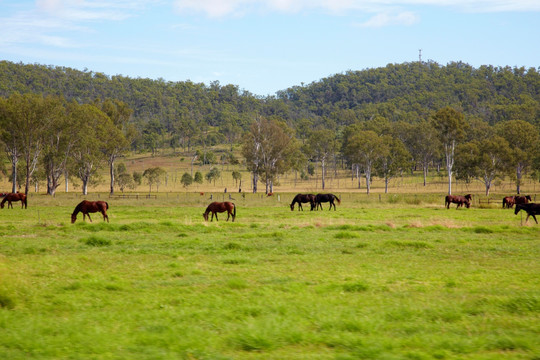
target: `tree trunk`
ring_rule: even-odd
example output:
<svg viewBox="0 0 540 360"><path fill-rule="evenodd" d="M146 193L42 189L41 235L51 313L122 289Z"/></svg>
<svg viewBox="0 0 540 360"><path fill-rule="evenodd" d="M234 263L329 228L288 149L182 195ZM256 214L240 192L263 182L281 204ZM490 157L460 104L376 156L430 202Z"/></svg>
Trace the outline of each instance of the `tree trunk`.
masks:
<svg viewBox="0 0 540 360"><path fill-rule="evenodd" d="M16 193L16 192L17 186L16 188L17 180L17 167L18 159L14 156L13 155L11 160L12 166L12 193Z"/></svg>
<svg viewBox="0 0 540 360"><path fill-rule="evenodd" d="M324 191L325 187L325 163L324 158L321 162L322 172L322 188Z"/></svg>
<svg viewBox="0 0 540 360"><path fill-rule="evenodd" d="M111 159L110 162L110 170L109 168L110 174L110 193L111 195L114 194L114 185L115 181L114 170L114 159Z"/></svg>
<svg viewBox="0 0 540 360"><path fill-rule="evenodd" d="M257 193L257 189L258 175L256 172L253 172L253 185L252 183L253 187L253 193Z"/></svg>

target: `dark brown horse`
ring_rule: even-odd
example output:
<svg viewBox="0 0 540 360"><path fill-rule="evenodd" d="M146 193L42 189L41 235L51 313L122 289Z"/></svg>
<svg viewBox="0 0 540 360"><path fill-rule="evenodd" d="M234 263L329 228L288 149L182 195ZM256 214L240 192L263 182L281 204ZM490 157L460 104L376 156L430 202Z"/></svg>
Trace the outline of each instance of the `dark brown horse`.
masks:
<svg viewBox="0 0 540 360"><path fill-rule="evenodd" d="M503 198L502 207L505 208L513 208L513 207L515 203L515 197L513 196L508 196Z"/></svg>
<svg viewBox="0 0 540 360"><path fill-rule="evenodd" d="M516 205L519 204L526 204L532 201L530 194L525 196L514 196L514 202Z"/></svg>
<svg viewBox="0 0 540 360"><path fill-rule="evenodd" d="M472 198L472 194L468 194L464 196L456 195L447 195L445 199L445 205L447 209L449 209L450 203L456 203L457 205L456 209L465 205L466 209L470 207L470 202Z"/></svg>
<svg viewBox="0 0 540 360"><path fill-rule="evenodd" d="M5 195L1 203L0 202L0 207L3 208L6 201L8 202L8 209L9 207L13 208L12 202L15 201L21 201L21 208L27 208L27 197L25 194L17 192L18 193L9 193Z"/></svg>
<svg viewBox="0 0 540 360"><path fill-rule="evenodd" d="M321 210L323 210L322 203L325 202L329 202L330 204L329 210L331 210L333 205L335 212L336 210L336 206L334 202L336 199L339 205L341 202L339 198L336 195L332 194L317 194L315 199L316 205L316 207L317 211L320 205Z"/></svg>
<svg viewBox="0 0 540 360"><path fill-rule="evenodd" d="M302 210L303 211L302 203L307 203L309 202L311 206L312 211L315 207L315 200L316 196L312 194L297 194L292 201L290 205L291 211L295 210L294 209L295 204L298 203L298 211Z"/></svg>
<svg viewBox="0 0 540 360"><path fill-rule="evenodd" d="M75 223L78 213L81 212L83 213L83 219L84 221L87 215L91 223L92 221L89 213L100 212L103 216L104 222L106 219L108 223L109 221L108 215L106 213L109 207L107 202L103 201L90 201L84 200L75 207L74 211L71 216L71 223Z"/></svg>
<svg viewBox="0 0 540 360"><path fill-rule="evenodd" d="M537 224L538 224L538 222L536 218L536 215L540 215L540 204L534 203L528 203L524 204L516 204L515 212L516 216L520 210L523 210L527 212L526 224L528 221L529 216L532 216Z"/></svg>
<svg viewBox="0 0 540 360"><path fill-rule="evenodd" d="M211 220L212 222L215 214L216 220L217 222L218 220L217 212L221 213L227 211L227 216L228 214L227 221L228 221L230 216L232 216L232 222L234 222L236 215L236 207L234 203L230 202L211 202L206 209L205 213L203 213L203 218L204 216L205 221L208 221L208 215L211 211L212 215Z"/></svg>

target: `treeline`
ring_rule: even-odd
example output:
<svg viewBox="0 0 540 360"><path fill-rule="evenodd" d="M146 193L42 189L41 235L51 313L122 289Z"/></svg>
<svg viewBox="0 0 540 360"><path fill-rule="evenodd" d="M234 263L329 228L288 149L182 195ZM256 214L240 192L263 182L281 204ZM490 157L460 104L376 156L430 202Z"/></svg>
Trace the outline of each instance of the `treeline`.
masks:
<svg viewBox="0 0 540 360"><path fill-rule="evenodd" d="M518 194L523 176L540 174L540 76L537 69L483 66L477 69L460 62L441 66L433 62L394 64L382 68L345 72L306 85L292 87L267 97L258 97L234 85L204 84L112 76L62 67L16 64L2 60L0 64L0 108L2 139L12 167L12 179L19 159L23 159L27 187L37 163L44 171L50 194L58 186L55 179L61 173L96 172L96 164L84 165L84 159L92 157L73 150L93 134L100 159L109 164L112 193L115 179L114 159L129 150L154 152L163 147L182 147L201 161L209 161L206 148L219 144L241 144L246 166L251 173L254 192L259 181L265 182L267 193L282 173L293 170L304 176L312 172L315 165L321 167L323 189L326 172L347 166L360 179L364 177L368 193L373 176L384 178L386 186L393 177L421 167L425 179L431 166L444 166L449 176L449 193L452 177L470 181L477 179L484 182L488 194L495 178L510 175L515 181ZM75 144L66 143L69 154L52 141L58 136L76 139ZM47 157L64 159L53 177ZM27 137L31 130L39 134L39 151ZM94 124L98 131L85 127L85 123ZM112 147L115 137L119 139L117 148ZM89 180L79 176L85 186ZM12 140L15 133L19 140Z"/></svg>

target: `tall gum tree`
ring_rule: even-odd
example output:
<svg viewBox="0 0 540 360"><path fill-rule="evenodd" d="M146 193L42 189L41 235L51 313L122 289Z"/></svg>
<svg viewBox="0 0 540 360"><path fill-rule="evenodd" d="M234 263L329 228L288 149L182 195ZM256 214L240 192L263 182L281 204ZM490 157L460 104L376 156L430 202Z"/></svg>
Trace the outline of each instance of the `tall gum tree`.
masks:
<svg viewBox="0 0 540 360"><path fill-rule="evenodd" d="M457 144L465 138L467 125L463 114L450 107L446 107L437 111L431 120L433 127L437 130L439 138L442 144L445 156L446 168L448 175L448 194L451 195L452 191L452 179L455 156L455 149Z"/></svg>
<svg viewBox="0 0 540 360"><path fill-rule="evenodd" d="M257 192L257 183L260 175L265 182L266 193L273 192L273 185L274 181L278 175L283 173L292 165L291 156L297 148L296 142L293 136L293 131L284 123L275 118L270 119L259 117L252 124L249 131L245 135L242 148L242 153L246 160L247 169L252 173L253 194Z"/></svg>
<svg viewBox="0 0 540 360"><path fill-rule="evenodd" d="M512 150L512 160L511 162L515 170L516 178L516 190L517 194L521 194L521 189L522 179L525 172L532 164L535 157L540 151L540 136L539 131L533 124L520 120L511 120L497 125L497 130L498 134L507 140Z"/></svg>

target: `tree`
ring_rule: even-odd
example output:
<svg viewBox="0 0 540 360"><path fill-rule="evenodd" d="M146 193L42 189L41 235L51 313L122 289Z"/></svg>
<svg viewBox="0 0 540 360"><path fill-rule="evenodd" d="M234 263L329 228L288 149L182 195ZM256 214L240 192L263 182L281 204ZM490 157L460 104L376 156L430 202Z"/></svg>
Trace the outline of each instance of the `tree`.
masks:
<svg viewBox="0 0 540 360"><path fill-rule="evenodd" d="M437 112L432 118L431 122L434 128L437 130L439 138L443 146L448 176L448 194L451 195L452 189L452 174L454 163L455 147L465 136L466 123L463 114L450 107L446 107L437 111Z"/></svg>
<svg viewBox="0 0 540 360"><path fill-rule="evenodd" d="M349 139L346 146L345 151L346 154L353 164L354 163L359 164L364 170L366 179L367 193L368 195L370 192L372 171L375 163L380 157L385 147L382 138L377 135L374 131L370 130L360 131L353 134Z"/></svg>
<svg viewBox="0 0 540 360"><path fill-rule="evenodd" d="M274 119L258 118L251 126L244 138L242 150L242 154L246 159L246 163L248 170L252 173L253 185L253 192L257 193L257 184L259 176L262 176L266 185L266 193L272 192L273 182L277 175L283 173L290 167L291 161L290 155L292 154L297 146L294 140L291 129L281 121Z"/></svg>
<svg viewBox="0 0 540 360"><path fill-rule="evenodd" d="M241 181L242 176L241 172L234 170L236 171L232 171L232 176L234 181L235 179L235 185L238 185L238 181Z"/></svg>
<svg viewBox="0 0 540 360"><path fill-rule="evenodd" d="M486 196L488 196L494 179L501 176L509 170L511 162L511 149L508 143L504 138L497 136L493 136L492 138L480 140L478 146L479 147L478 166L480 170L480 179L485 184Z"/></svg>
<svg viewBox="0 0 540 360"><path fill-rule="evenodd" d="M161 178L165 176L166 172L163 168L159 167L152 167L154 168L149 168L144 171L142 175L143 178L147 178L146 179L149 186L149 191L151 194L152 188L152 187L155 183L156 187L156 191L159 191L159 186L161 182Z"/></svg>
<svg viewBox="0 0 540 360"><path fill-rule="evenodd" d="M201 172L199 171L197 171L194 176L193 178L195 183L202 184L203 182L203 176Z"/></svg>
<svg viewBox="0 0 540 360"><path fill-rule="evenodd" d="M72 149L72 155L74 162L73 166L78 178L82 181L82 193L87 196L89 182L106 160L103 151L104 143L105 139L110 132L114 131L114 126L108 116L99 109L93 105L87 104L79 105L75 102L71 102L68 114L76 127L77 131L77 140Z"/></svg>
<svg viewBox="0 0 540 360"><path fill-rule="evenodd" d="M103 151L108 160L110 179L110 194L114 194L115 175L115 171L114 173L116 159L127 151L132 142L135 137L135 130L133 126L129 126L128 122L133 112L126 103L116 100L106 99L101 105L101 109L111 120L114 127L111 127L111 131L105 134Z"/></svg>
<svg viewBox="0 0 540 360"><path fill-rule="evenodd" d="M54 97L48 97L44 98L40 95L30 94L21 95L17 93L13 93L8 99L0 102L0 120L1 128L0 137L6 146L6 150L12 164L12 192L16 191L17 175L17 163L21 157L25 164L24 172L25 176L25 194L28 194L30 180L37 166L39 157L43 149L43 138L46 131L54 122L61 111L61 99Z"/></svg>
<svg viewBox="0 0 540 360"><path fill-rule="evenodd" d="M189 173L185 172L182 176L181 181L182 185L186 188L193 183L193 179L191 175Z"/></svg>
<svg viewBox="0 0 540 360"><path fill-rule="evenodd" d="M506 139L512 149L512 161L511 161L516 172L516 192L520 195L523 174L532 164L535 157L538 154L540 145L540 137L538 129L533 125L527 122L520 120L511 120L498 125L497 128L499 135Z"/></svg>
<svg viewBox="0 0 540 360"><path fill-rule="evenodd" d="M44 169L47 185L47 194L54 196L61 183L61 177L64 175L67 182L67 174L68 163L72 157L72 152L78 140L78 132L79 128L74 118L67 114L72 114L73 110L78 104L72 103L64 106L53 123L44 134L43 147L41 162Z"/></svg>
<svg viewBox="0 0 540 360"><path fill-rule="evenodd" d="M325 190L325 181L326 165L329 158L333 155L336 150L336 143L335 134L333 131L326 129L319 130L313 131L307 141L307 152L313 156L317 160L321 163L321 170L322 189Z"/></svg>
<svg viewBox="0 0 540 360"><path fill-rule="evenodd" d="M214 182L214 187L215 185L215 181L221 177L221 173L219 169L216 167L212 167L209 172L205 175L205 177L208 182Z"/></svg>
<svg viewBox="0 0 540 360"><path fill-rule="evenodd" d="M388 135L382 136L382 141L384 145L381 150L380 156L375 165L376 172L378 176L384 179L385 185L385 193L388 193L388 187L389 181L400 173L409 166L411 156L410 154L401 140L394 138Z"/></svg>

